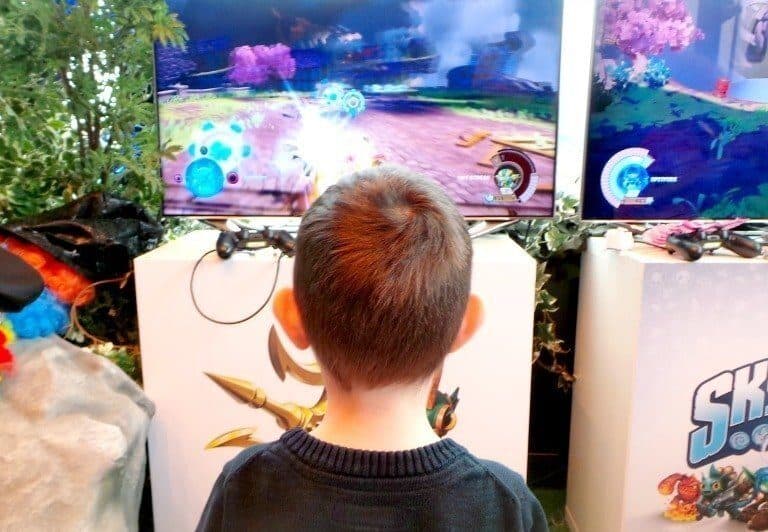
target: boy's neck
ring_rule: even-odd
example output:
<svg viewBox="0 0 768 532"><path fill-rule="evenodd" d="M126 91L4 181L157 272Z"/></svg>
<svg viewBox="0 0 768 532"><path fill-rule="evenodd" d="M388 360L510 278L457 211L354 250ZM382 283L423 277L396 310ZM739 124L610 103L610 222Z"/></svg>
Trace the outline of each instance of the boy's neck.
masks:
<svg viewBox="0 0 768 532"><path fill-rule="evenodd" d="M430 426L426 414L426 409L429 393L429 382L421 384L396 385L370 390L355 389L347 391L327 382L327 412L321 424L311 432L313 436L325 442L352 449L378 451L393 451L414 449L438 442L439 438Z"/></svg>

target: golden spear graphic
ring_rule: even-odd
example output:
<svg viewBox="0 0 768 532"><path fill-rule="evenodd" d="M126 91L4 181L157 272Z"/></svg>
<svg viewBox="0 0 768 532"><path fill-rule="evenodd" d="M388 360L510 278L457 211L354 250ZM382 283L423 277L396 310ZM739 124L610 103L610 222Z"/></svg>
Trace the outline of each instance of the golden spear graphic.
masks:
<svg viewBox="0 0 768 532"><path fill-rule="evenodd" d="M236 378L207 373L207 376L237 400L254 408L265 410L274 416L279 426L283 429L302 428L306 430L311 430L316 427L325 415L326 407L326 396L324 391L314 406L310 407L301 406L294 403L279 403L269 399L263 389L254 386L251 382ZM245 428L228 432L212 440L205 448L212 448L222 446L250 446L257 442L251 437L256 430Z"/></svg>

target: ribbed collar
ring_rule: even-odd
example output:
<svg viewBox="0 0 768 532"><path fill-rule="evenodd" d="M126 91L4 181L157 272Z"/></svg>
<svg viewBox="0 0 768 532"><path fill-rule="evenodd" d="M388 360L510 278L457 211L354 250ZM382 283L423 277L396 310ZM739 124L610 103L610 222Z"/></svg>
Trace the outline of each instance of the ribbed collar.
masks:
<svg viewBox="0 0 768 532"><path fill-rule="evenodd" d="M368 478L395 478L410 477L432 473L444 468L460 456L466 454L466 450L451 439L443 439L431 445L411 450L386 452L350 449L324 442L312 436L302 429L293 429L284 433L280 439L287 449L305 463L313 467L332 473L349 476Z"/></svg>

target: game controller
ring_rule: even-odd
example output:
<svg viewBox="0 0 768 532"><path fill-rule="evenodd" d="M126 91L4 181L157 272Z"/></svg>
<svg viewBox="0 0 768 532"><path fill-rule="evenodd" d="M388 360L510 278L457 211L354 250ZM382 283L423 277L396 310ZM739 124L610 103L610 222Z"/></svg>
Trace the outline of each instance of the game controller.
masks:
<svg viewBox="0 0 768 532"><path fill-rule="evenodd" d="M295 239L290 233L284 230L273 230L266 228L259 230L255 230L246 228L242 228L238 231L223 231L219 234L216 245L216 251L219 257L223 259L228 259L237 251L249 249L259 249L262 247L271 247L281 251L287 256L292 258L295 254ZM254 244L261 244L261 246L253 247Z"/></svg>
<svg viewBox="0 0 768 532"><path fill-rule="evenodd" d="M692 238L688 235L670 235L667 239L665 247L668 250L670 254L675 253L679 255L685 260L692 262L699 260L704 255L705 249L702 243Z"/></svg>
<svg viewBox="0 0 768 532"><path fill-rule="evenodd" d="M736 234L727 229L723 229L719 233L720 242L723 247L744 258L756 258L762 254L762 245L756 241L748 237Z"/></svg>

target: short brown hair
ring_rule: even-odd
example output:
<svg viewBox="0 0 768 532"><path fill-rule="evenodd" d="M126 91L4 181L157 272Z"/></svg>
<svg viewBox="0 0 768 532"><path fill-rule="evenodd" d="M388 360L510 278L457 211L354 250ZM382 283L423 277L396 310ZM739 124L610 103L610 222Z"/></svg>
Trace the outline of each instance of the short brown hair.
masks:
<svg viewBox="0 0 768 532"><path fill-rule="evenodd" d="M427 377L439 367L459 332L470 294L472 248L465 222L455 206L442 190L430 181L395 167L376 167L343 179L318 198L304 216L298 232L294 273L294 288L302 322L319 361L343 386L360 385L372 388L390 384L414 382Z"/></svg>

